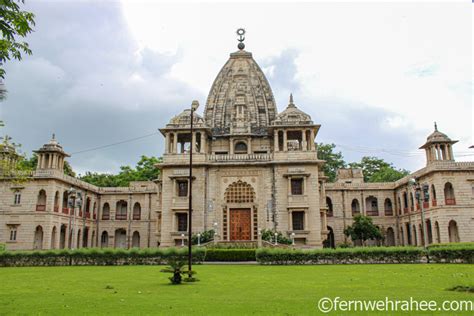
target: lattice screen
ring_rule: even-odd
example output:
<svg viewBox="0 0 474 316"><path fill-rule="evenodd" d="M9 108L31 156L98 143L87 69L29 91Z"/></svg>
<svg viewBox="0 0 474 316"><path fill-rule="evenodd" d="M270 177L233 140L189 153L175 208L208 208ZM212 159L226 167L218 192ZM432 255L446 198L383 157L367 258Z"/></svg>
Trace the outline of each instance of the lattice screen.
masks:
<svg viewBox="0 0 474 316"><path fill-rule="evenodd" d="M245 182L239 181L232 183L226 190L225 195L225 199L227 203L253 203L255 198L255 193L251 185Z"/></svg>

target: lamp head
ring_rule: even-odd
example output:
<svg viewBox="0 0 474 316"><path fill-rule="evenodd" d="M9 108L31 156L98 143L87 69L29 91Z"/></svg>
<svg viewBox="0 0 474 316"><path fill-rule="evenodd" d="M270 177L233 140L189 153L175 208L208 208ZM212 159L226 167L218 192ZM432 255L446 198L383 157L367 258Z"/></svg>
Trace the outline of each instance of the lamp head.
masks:
<svg viewBox="0 0 474 316"><path fill-rule="evenodd" d="M408 182L408 184L412 185L416 185L417 181L416 183L416 179L412 178L410 178Z"/></svg>
<svg viewBox="0 0 474 316"><path fill-rule="evenodd" d="M194 111L195 111L197 110L199 106L199 102L197 100L193 100L191 105L191 109Z"/></svg>

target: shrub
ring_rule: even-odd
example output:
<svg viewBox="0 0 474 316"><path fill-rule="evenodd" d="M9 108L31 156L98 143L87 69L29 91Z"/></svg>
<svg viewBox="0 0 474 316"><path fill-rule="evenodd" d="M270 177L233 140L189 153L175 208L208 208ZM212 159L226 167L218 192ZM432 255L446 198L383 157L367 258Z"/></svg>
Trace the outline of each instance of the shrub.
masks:
<svg viewBox="0 0 474 316"><path fill-rule="evenodd" d="M201 233L200 240L200 244L204 244L214 240L215 231L211 229L212 230L204 231L205 232ZM198 243L198 238L197 234L193 234L195 235L192 235L192 245L197 245Z"/></svg>
<svg viewBox="0 0 474 316"><path fill-rule="evenodd" d="M6 245L2 243L0 243L0 251L5 251L6 249Z"/></svg>
<svg viewBox="0 0 474 316"><path fill-rule="evenodd" d="M205 262L221 261L226 262L249 261L256 261L256 249L208 249L206 253Z"/></svg>
<svg viewBox="0 0 474 316"><path fill-rule="evenodd" d="M428 252L429 252L430 261L437 263L474 263L474 245L461 245L451 245L441 246L441 245L429 248Z"/></svg>
<svg viewBox="0 0 474 316"><path fill-rule="evenodd" d="M263 240L273 243L275 242L275 231L269 230L263 230L262 233L262 240ZM283 244L290 245L292 244L292 240L291 239L286 237L280 232L276 232L277 234L277 240L279 244Z"/></svg>

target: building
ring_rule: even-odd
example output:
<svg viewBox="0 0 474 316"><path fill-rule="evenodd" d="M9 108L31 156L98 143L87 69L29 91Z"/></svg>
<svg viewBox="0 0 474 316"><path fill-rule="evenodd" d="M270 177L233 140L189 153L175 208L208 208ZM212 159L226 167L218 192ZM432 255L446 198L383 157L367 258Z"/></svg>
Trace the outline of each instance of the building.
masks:
<svg viewBox="0 0 474 316"><path fill-rule="evenodd" d="M38 166L25 182L17 182L7 177L0 182L0 243L5 243L8 249L39 249L93 247L165 247L183 244L187 240L189 180L189 150L193 149L193 233L215 229L217 242L257 242L263 229L281 232L295 241L296 246L307 248L333 247L347 241L343 234L344 228L351 224L354 216L360 214L370 216L383 232L385 245L421 245L426 243L474 241L474 162L455 162L452 147L455 142L436 129L421 148L426 151L427 166L396 182L384 183L364 183L361 171L356 169L339 169L337 182L328 184L322 171L323 161L318 159L316 139L320 125L314 123L309 115L299 110L291 96L285 109L279 113L270 85L261 69L241 41L238 52L232 53L213 83L205 107L204 116L194 115L194 133L190 132L191 110L187 109L173 118L160 130L166 140L163 161L157 166L161 171L160 178L152 182L132 182L128 188L100 188L63 174L64 162L68 155L54 137L38 151ZM12 160L17 158L7 139L1 147L2 159Z"/></svg>

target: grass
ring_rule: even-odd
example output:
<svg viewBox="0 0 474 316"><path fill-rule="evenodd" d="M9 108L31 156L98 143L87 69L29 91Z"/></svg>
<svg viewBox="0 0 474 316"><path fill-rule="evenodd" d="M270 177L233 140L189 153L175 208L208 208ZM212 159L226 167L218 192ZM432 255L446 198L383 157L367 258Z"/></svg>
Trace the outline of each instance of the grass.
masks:
<svg viewBox="0 0 474 316"><path fill-rule="evenodd" d="M474 294L448 290L458 286L468 287L474 285L474 265L423 264L401 265L338 265L292 266L224 265L202 265L196 267L197 277L202 281L178 286L168 285L168 274L160 273L161 266L59 267L10 268L0 268L0 314L69 314L113 314L210 315L297 315L318 314L317 303L321 297L340 297L344 299L403 299L434 300L440 302L444 300L474 300ZM358 312L362 316L368 313Z"/></svg>

